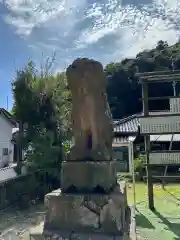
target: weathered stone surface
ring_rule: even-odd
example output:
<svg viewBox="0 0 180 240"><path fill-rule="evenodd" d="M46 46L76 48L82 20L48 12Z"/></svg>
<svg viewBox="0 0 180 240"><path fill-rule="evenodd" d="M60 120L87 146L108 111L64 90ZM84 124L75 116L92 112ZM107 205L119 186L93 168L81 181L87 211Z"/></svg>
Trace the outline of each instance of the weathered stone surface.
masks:
<svg viewBox="0 0 180 240"><path fill-rule="evenodd" d="M30 235L30 240L44 240L43 233L44 223L40 223L40 224L36 226L36 227L31 229L30 232L29 237Z"/></svg>
<svg viewBox="0 0 180 240"><path fill-rule="evenodd" d="M100 233L82 233L79 232L75 233L71 233L57 234L46 236L43 238L46 240L130 240L130 238L124 238L124 236L119 236L107 235Z"/></svg>
<svg viewBox="0 0 180 240"><path fill-rule="evenodd" d="M75 161L71 162L63 162L62 165L61 180L62 192L66 192L70 187L72 190L72 186L79 192L83 192L87 191L91 192L97 188L101 189L100 188L106 192L107 192L115 186L117 181L116 172L116 163L115 161L93 162L89 161L85 162L80 162Z"/></svg>
<svg viewBox="0 0 180 240"><path fill-rule="evenodd" d="M121 220L122 216L122 212L121 208L118 208L115 203L114 203L112 199L109 199L108 204L104 206L101 212L100 213L100 219L101 227L107 231L110 232L119 232L121 231L123 226L122 227L122 222Z"/></svg>
<svg viewBox="0 0 180 240"><path fill-rule="evenodd" d="M45 226L44 224L45 229L58 230L58 229L67 230L71 227L71 230L75 230L83 228L98 228L99 226L99 220L98 215L87 208L85 207L84 202L84 196L82 195L64 194L62 194L60 190L57 190L45 196L45 205L47 209L46 215L45 218Z"/></svg>
<svg viewBox="0 0 180 240"><path fill-rule="evenodd" d="M98 240L131 240L135 239L135 230L131 236L130 236L126 234L122 236L116 236L103 233L102 232L98 233L94 233L72 232L70 230L65 232L57 233L51 232L45 231L47 232L43 232L43 227L41 223L40 225L35 228L36 229L32 228L30 232L30 240L56 240L74 240Z"/></svg>
<svg viewBox="0 0 180 240"><path fill-rule="evenodd" d="M128 208L126 199L126 195L125 186L121 190L119 185L117 185L114 191L109 194L88 194L84 195L78 194L64 194L59 190L58 190L46 195L45 199L45 203L47 210L45 218L45 224L44 226L45 230L56 231L69 231L69 226L72 231L93 232L102 232L108 234L112 234L121 235L126 227L127 221L127 215L126 213Z"/></svg>
<svg viewBox="0 0 180 240"><path fill-rule="evenodd" d="M70 160L74 160L85 159L89 156L95 160L111 160L112 156L112 143L113 131L110 111L109 106L107 101L106 88L107 82L105 78L102 64L96 61L87 59L76 59L67 69L66 73L69 86L72 93L72 128L75 140L75 144L70 153L69 158Z"/></svg>
<svg viewBox="0 0 180 240"><path fill-rule="evenodd" d="M123 186L120 187L119 185L116 186L112 192L109 197L108 203L103 207L100 213L100 224L103 231L111 233L111 232L115 233L116 232L124 232L125 227L126 223L126 214L128 206L127 205L126 186L122 183Z"/></svg>
<svg viewBox="0 0 180 240"><path fill-rule="evenodd" d="M92 211L98 214L99 216L100 214L100 212L104 205L105 206L108 202L109 196L104 194L103 195L99 194L93 194L91 195L85 195L84 198L84 204L83 202L84 206L85 206Z"/></svg>

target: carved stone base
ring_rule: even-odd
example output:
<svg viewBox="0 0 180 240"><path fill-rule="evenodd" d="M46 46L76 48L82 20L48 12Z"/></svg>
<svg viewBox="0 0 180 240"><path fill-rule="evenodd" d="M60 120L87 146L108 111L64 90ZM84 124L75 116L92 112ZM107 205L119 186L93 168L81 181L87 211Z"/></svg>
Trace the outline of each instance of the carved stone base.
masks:
<svg viewBox="0 0 180 240"><path fill-rule="evenodd" d="M72 161L70 162L63 162L62 165L61 180L62 192L74 192L84 192L82 193L91 192L107 192L111 190L116 184L117 180L116 173L116 162L114 161L100 161L102 162L94 161Z"/></svg>
<svg viewBox="0 0 180 240"><path fill-rule="evenodd" d="M117 185L110 194L93 194L89 195L67 194L63 194L59 189L53 192L46 195L45 199L45 203L47 210L45 217L44 228L44 235L46 240L49 235L56 235L63 238L56 238L58 239L101 239L96 237L98 234L99 238L101 235L109 237L115 236L120 237L128 235L129 231L130 222L129 209L127 205L127 200L125 183L120 185L121 186ZM72 233L77 234L79 237L72 238ZM80 233L85 237L80 237ZM96 238L92 238L93 233ZM106 239L112 239L111 237ZM124 239L122 238L116 238L119 239ZM86 238L84 234L86 234Z"/></svg>

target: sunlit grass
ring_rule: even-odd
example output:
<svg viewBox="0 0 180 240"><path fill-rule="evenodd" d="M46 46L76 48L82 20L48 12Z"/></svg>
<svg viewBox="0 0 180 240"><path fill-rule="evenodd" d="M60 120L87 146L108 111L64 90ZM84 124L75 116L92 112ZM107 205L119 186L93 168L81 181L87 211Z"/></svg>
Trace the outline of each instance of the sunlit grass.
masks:
<svg viewBox="0 0 180 240"><path fill-rule="evenodd" d="M162 201L162 199L170 198L172 200L176 198L180 201L180 185L166 185L164 189L163 189L161 184L154 184L154 189L153 187L155 199L156 201L158 200ZM135 192L136 200L137 204L138 202L147 201L148 192L147 185L144 183L136 183L135 188ZM134 193L133 184L128 182L127 187L128 201L131 206L134 202Z"/></svg>
<svg viewBox="0 0 180 240"><path fill-rule="evenodd" d="M161 184L154 184L154 189L153 187L154 194L155 212L150 211L148 207L148 202L147 185L144 183L136 183L135 188L136 210L136 216L137 234L139 237L139 239L146 239L148 240L153 239L176 240L180 239L180 185L176 184L166 185L164 189L163 189ZM132 183L127 183L127 189L128 201L129 205L134 205L134 191Z"/></svg>

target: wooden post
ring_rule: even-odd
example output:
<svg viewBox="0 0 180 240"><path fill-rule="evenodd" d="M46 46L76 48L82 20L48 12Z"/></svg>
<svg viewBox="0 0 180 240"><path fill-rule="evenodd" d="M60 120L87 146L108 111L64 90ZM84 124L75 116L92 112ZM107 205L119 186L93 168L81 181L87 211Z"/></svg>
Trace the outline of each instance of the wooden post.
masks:
<svg viewBox="0 0 180 240"><path fill-rule="evenodd" d="M148 199L149 209L154 210L154 203L153 188L152 173L150 164L149 166L149 161L150 143L150 135L148 135L144 137L145 149L146 158L147 168L147 179L148 195ZM143 106L143 110L144 116L148 116L149 115L148 102L148 83L142 83L142 90Z"/></svg>

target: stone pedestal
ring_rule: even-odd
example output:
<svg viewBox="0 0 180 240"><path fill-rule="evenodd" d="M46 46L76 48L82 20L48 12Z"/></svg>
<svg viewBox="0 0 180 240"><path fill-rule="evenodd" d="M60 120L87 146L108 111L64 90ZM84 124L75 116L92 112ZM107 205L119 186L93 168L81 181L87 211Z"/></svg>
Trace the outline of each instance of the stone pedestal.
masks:
<svg viewBox="0 0 180 240"><path fill-rule="evenodd" d="M111 192L107 194L70 194L62 193L61 190L57 190L51 193L47 194L45 198L46 212L43 235L45 239L78 239L82 240L99 239L126 239L131 239L126 237L129 236L130 216L130 212L127 204L127 200L125 183L121 183L119 186L118 183ZM56 236L58 238L52 238Z"/></svg>
<svg viewBox="0 0 180 240"><path fill-rule="evenodd" d="M106 237L108 239L112 239L112 237L119 237L116 239L123 239L124 235L128 236L129 230L130 215L127 203L126 187L125 183L118 184L117 181L115 161L68 161L62 163L61 182L62 188L46 195L45 200L46 211L43 234L45 239L51 239L56 236L59 239L78 239L83 240L98 239Z"/></svg>
<svg viewBox="0 0 180 240"><path fill-rule="evenodd" d="M61 191L65 193L69 192L84 193L89 192L87 193L99 192L104 193L102 192L107 192L113 189L113 188L116 184L117 179L116 174L116 162L114 161L68 161L62 163L61 181L61 185L62 185Z"/></svg>

